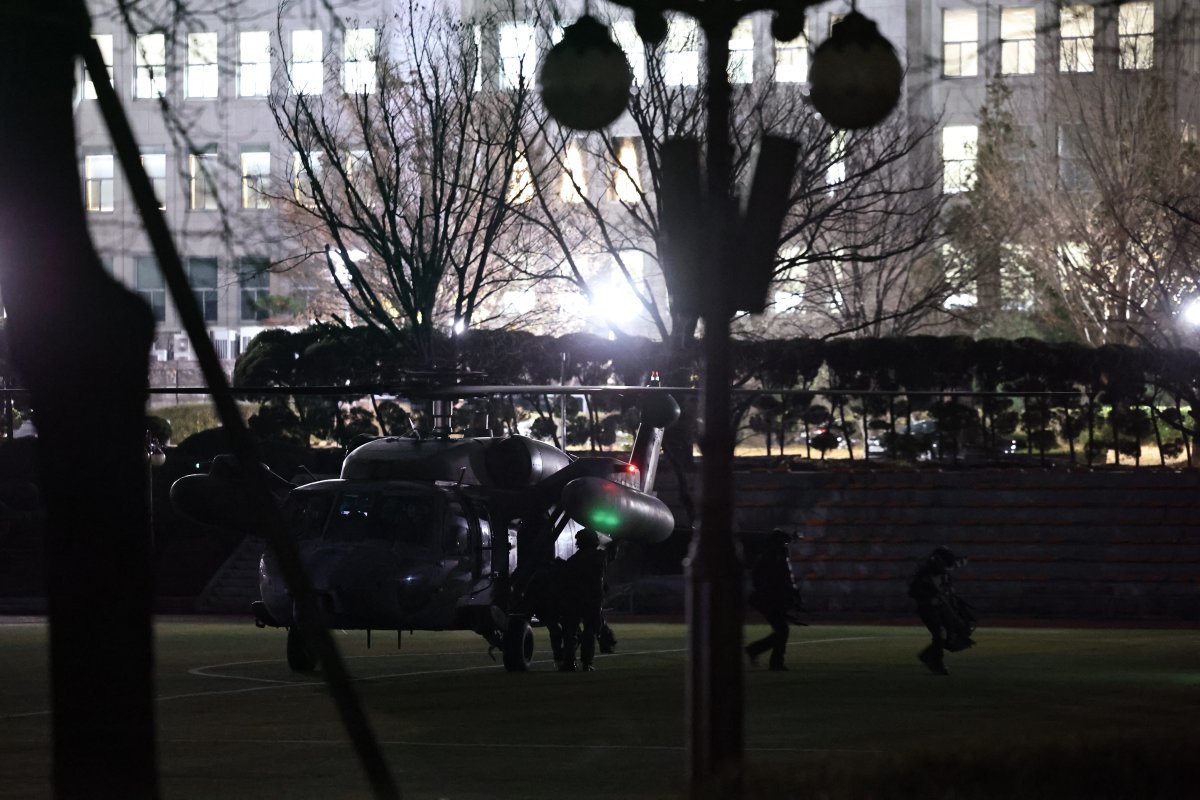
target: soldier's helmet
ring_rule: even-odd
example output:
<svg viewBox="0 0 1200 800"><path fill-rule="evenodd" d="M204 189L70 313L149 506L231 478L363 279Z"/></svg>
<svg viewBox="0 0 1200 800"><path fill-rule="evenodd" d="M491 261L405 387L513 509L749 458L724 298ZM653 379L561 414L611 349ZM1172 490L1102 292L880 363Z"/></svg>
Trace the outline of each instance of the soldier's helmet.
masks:
<svg viewBox="0 0 1200 800"><path fill-rule="evenodd" d="M781 528L776 528L771 531L767 542L772 546L787 546L799 538L797 534L786 531Z"/></svg>
<svg viewBox="0 0 1200 800"><path fill-rule="evenodd" d="M589 528L582 528L576 534L575 539L577 547L582 548L593 548L598 547L600 542L598 534L593 530Z"/></svg>
<svg viewBox="0 0 1200 800"><path fill-rule="evenodd" d="M939 546L930 554L930 560L944 568L948 569L957 566L959 562L952 550L945 546Z"/></svg>

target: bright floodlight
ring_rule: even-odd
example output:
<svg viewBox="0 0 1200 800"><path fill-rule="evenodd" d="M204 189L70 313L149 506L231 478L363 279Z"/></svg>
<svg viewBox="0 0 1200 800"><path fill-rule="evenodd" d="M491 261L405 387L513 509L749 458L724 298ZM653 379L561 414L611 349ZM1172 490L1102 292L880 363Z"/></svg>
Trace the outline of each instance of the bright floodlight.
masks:
<svg viewBox="0 0 1200 800"><path fill-rule="evenodd" d="M593 287L591 303L592 312L595 316L617 323L624 323L633 319L637 313L636 298L628 286L617 283L604 283Z"/></svg>
<svg viewBox="0 0 1200 800"><path fill-rule="evenodd" d="M1182 307L1181 316L1184 322L1191 326L1200 327L1200 298L1194 298Z"/></svg>

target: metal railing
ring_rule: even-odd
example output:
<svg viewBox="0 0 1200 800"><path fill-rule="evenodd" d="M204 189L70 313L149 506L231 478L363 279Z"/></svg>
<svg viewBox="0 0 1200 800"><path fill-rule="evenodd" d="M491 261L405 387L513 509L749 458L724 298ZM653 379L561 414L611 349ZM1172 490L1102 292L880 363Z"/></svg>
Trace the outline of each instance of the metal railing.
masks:
<svg viewBox="0 0 1200 800"><path fill-rule="evenodd" d="M939 465L1029 463L1096 466L1107 465L1195 467L1197 426L1190 409L1165 396L1151 402L1114 407L1085 392L860 391L823 388L795 389L734 389L733 411L737 428L736 455L808 460L841 460L867 463L926 462ZM254 400L337 399L327 413L344 414L351 405L360 404L373 417L379 401L395 399L418 409L435 399L453 399L457 406L493 403L510 413L543 414L558 424L561 405L547 402L535 411L529 398L573 395L585 397L597 416L620 411L619 398L652 392L671 392L695 418L702 415L695 402L699 392L693 387L374 385L237 387L234 396ZM31 412L24 389L0 389L2 439L13 439ZM209 403L206 387L152 388L150 413L160 413L173 404ZM597 447L596 441L569 441L573 447Z"/></svg>

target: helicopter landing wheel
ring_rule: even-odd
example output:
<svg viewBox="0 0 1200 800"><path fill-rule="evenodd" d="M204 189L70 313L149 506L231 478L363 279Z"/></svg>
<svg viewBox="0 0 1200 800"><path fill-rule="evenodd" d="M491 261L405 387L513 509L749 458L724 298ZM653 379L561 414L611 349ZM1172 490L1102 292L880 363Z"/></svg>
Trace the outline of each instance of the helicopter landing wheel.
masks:
<svg viewBox="0 0 1200 800"><path fill-rule="evenodd" d="M534 649L534 638L532 628L527 618L514 615L509 617L506 628L503 644L503 660L506 670L512 672L527 671L532 660Z"/></svg>
<svg viewBox="0 0 1200 800"><path fill-rule="evenodd" d="M290 669L300 673L310 673L316 671L318 664L318 659L316 653L305 639L298 626L294 625L288 629L286 649L287 662Z"/></svg>

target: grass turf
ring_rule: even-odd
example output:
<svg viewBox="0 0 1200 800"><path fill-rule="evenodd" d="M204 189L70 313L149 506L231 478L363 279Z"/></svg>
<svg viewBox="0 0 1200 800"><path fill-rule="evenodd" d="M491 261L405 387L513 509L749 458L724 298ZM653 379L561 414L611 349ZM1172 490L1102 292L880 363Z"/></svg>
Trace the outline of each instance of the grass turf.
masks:
<svg viewBox="0 0 1200 800"><path fill-rule="evenodd" d="M1193 731L1200 708L1200 631L982 628L973 650L948 656L949 678L929 675L915 658L927 635L915 626L815 626L794 630L785 674L748 668L745 677L746 796L767 798L1200 797L1200 773L1190 764L1200 739ZM529 674L509 674L490 660L479 637L458 632L405 634L399 651L393 634L376 634L370 651L362 632L337 635L364 705L405 798L661 798L682 796L686 766L684 707L686 632L682 625L617 623L618 653L598 659L596 673L556 674L543 649ZM370 795L321 682L291 674L283 661L284 635L246 622L172 621L157 623L160 766L164 798L358 798ZM8 800L50 797L44 625L0 624L0 796ZM766 633L764 626L750 625L747 639Z"/></svg>

